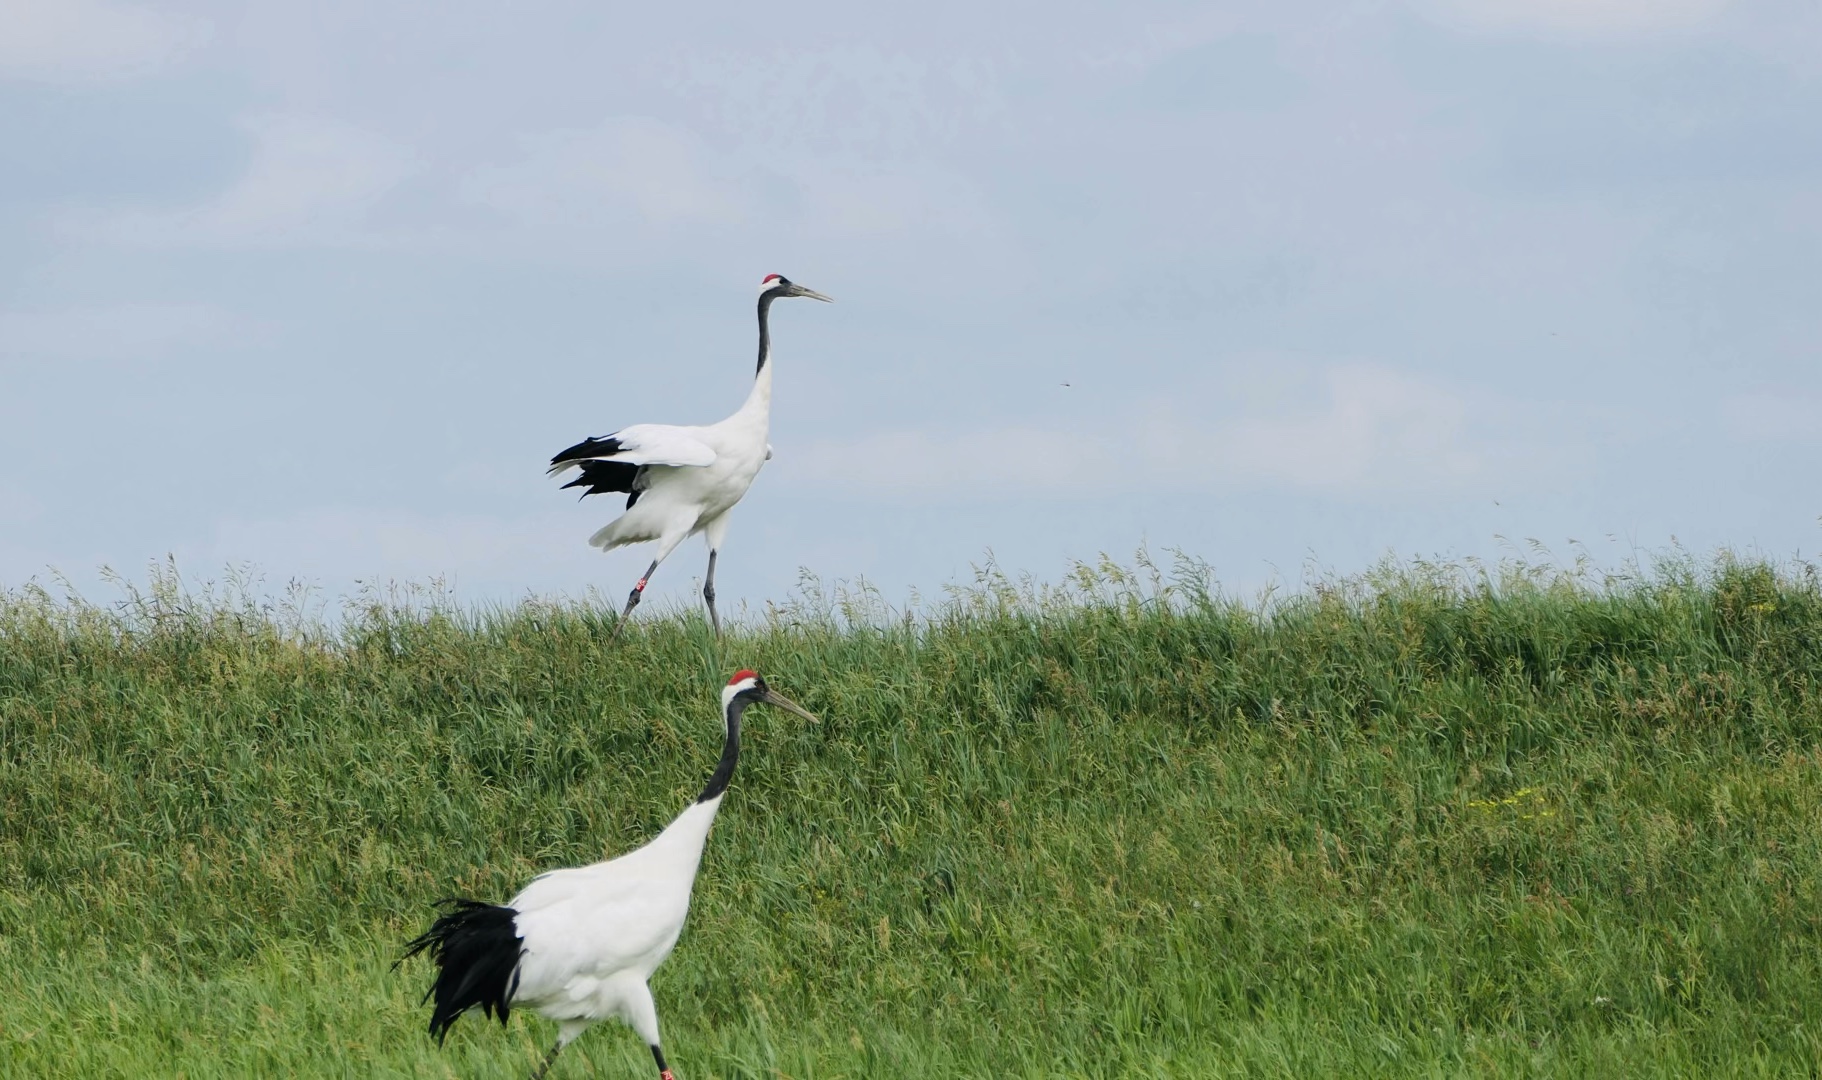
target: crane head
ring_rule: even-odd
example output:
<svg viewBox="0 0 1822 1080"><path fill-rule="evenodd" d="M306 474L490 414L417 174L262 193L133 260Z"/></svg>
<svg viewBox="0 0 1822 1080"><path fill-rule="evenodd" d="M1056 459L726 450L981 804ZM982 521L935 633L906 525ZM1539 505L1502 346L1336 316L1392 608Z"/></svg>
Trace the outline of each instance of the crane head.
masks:
<svg viewBox="0 0 1822 1080"><path fill-rule="evenodd" d="M814 723L819 722L817 718L787 698L770 689L759 674L749 669L743 669L734 675L724 689L722 694L724 711L733 705L736 700L746 703L762 703L782 708Z"/></svg>
<svg viewBox="0 0 1822 1080"><path fill-rule="evenodd" d="M763 279L760 292L762 296L769 295L773 298L807 297L825 302L833 302L832 298L818 292L796 284L779 274L769 274Z"/></svg>

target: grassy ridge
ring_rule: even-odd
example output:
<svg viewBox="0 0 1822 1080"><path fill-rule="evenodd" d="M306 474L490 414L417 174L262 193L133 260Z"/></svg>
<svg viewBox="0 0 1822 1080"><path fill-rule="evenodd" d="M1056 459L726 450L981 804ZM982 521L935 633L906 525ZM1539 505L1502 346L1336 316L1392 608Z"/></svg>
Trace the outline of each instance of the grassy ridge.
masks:
<svg viewBox="0 0 1822 1080"><path fill-rule="evenodd" d="M654 981L669 1053L682 1077L1273 1075L1786 1075L1822 1065L1822 589L1810 572L1728 562L1614 582L1512 569L1492 579L1444 567L1405 567L1257 606L1214 597L1190 571L1165 588L1104 566L1053 592L986 577L916 623L813 598L715 645L695 615L641 619L618 647L605 648L611 613L539 603L493 613L372 603L330 633L246 602L187 597L168 582L109 610L19 592L0 601L0 1043L0 1076L519 1075L549 1042L550 1026L516 1016L508 1032L465 1018L441 1052L422 1035L424 967L387 968L437 898L455 891L501 900L535 872L635 847L686 803L711 767L719 740L714 693L733 667L751 665L825 719L819 726L761 711L701 872L690 928ZM583 1038L553 1076L645 1076L650 1062L629 1032L606 1026Z"/></svg>

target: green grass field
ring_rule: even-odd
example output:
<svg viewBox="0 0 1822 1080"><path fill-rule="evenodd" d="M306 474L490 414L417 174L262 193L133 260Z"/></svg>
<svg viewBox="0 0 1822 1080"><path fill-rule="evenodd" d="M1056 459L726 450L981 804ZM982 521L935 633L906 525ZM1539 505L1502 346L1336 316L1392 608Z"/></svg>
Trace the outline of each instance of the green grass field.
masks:
<svg viewBox="0 0 1822 1080"><path fill-rule="evenodd" d="M735 667L754 666L823 721L755 709L741 768L709 843L688 930L654 981L669 1056L681 1078L1204 1076L1792 1076L1822 1069L1822 592L1809 569L1723 561L1607 581L1556 571L1409 566L1252 604L1211 595L1191 566L1164 584L1107 565L1047 591L988 576L908 621L860 597L808 597L714 643L697 613L647 613L610 649L611 612L573 604L474 613L424 603L357 605L333 632L249 601L186 595L167 579L106 609L15 590L0 608L0 1077L523 1076L555 1029L522 1013L505 1029L467 1016L440 1051L424 1033L427 964L388 967L444 894L503 900L536 871L622 852L651 836L693 796L719 752L717 690ZM649 1077L650 1057L627 1029L603 1024L558 1061L556 1077Z"/></svg>

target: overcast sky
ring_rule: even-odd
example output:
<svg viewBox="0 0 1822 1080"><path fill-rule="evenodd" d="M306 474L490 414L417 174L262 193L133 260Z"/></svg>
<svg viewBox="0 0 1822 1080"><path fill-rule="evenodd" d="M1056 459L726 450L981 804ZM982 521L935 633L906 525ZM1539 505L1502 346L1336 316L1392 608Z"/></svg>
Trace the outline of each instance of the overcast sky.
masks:
<svg viewBox="0 0 1822 1080"><path fill-rule="evenodd" d="M751 378L757 282L777 271L837 298L775 309L775 456L738 510L718 576L724 599L783 598L799 570L933 592L984 558L1055 580L1073 559L1181 547L1239 588L1300 579L1306 564L1356 571L1384 555L1493 557L1528 538L1611 562L1672 544L1797 556L1822 543L1822 7L1813 0L1420 0L1343 4L1002 3L649 5L302 0L251 4L0 0L0 587L60 572L99 600L103 564L134 575L168 552L195 578L251 563L274 589L295 577L338 595L363 582L447 577L470 600L630 588L650 549L600 555L584 542L619 506L558 491L542 467L563 446L635 422L708 423L737 407ZM650 596L679 600L703 572L695 540L660 571Z"/></svg>

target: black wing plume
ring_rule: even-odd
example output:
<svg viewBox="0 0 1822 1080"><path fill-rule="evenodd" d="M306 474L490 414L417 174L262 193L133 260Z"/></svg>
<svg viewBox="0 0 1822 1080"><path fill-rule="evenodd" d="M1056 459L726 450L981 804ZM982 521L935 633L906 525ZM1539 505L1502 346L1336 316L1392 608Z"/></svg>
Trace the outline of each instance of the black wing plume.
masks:
<svg viewBox="0 0 1822 1080"><path fill-rule="evenodd" d="M621 452L622 444L617 437L611 435L597 438L591 437L560 452L551 459L551 468L571 462L580 462L609 456Z"/></svg>
<svg viewBox="0 0 1822 1080"><path fill-rule="evenodd" d="M585 487L582 496L615 492L630 493L625 507L630 509L636 502L641 492L636 482L642 467L631 463L585 460L580 463L581 475L562 486L564 489L581 486Z"/></svg>
<svg viewBox="0 0 1822 1080"><path fill-rule="evenodd" d="M409 943L399 963L426 950L439 971L424 1000L436 999L428 1031L441 1044L450 1026L464 1012L478 1004L489 1017L496 1016L504 1026L508 1018L511 998L516 991L523 941L516 931L513 908L465 899L450 899L440 902L447 909L426 932Z"/></svg>

